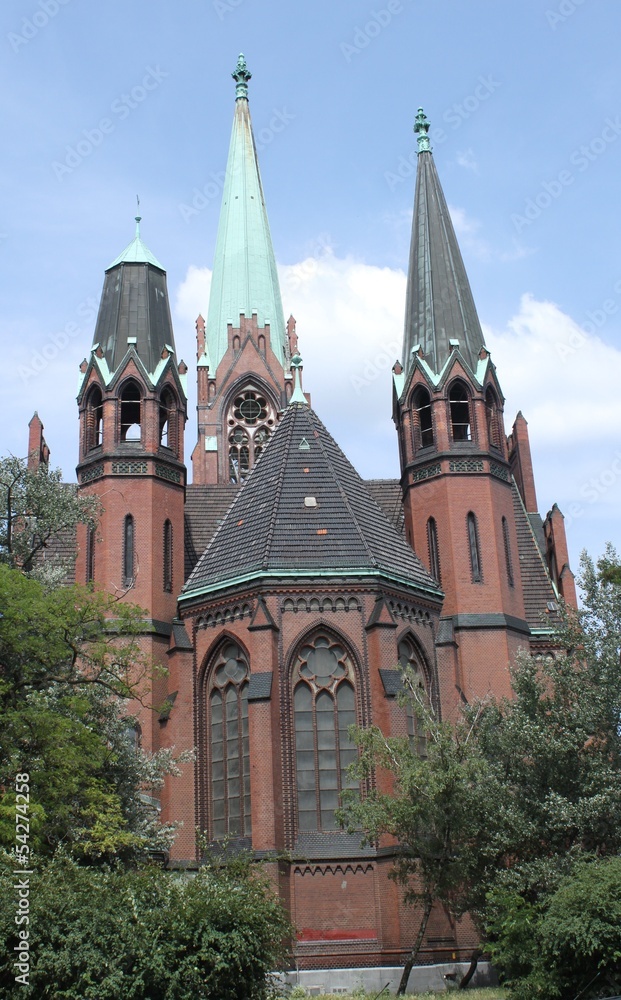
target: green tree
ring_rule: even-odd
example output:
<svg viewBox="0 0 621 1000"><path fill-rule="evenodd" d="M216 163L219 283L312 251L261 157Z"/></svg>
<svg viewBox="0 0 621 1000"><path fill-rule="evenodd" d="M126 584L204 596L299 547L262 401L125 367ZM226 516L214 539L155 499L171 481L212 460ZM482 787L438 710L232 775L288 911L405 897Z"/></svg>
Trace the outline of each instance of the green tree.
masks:
<svg viewBox="0 0 621 1000"><path fill-rule="evenodd" d="M29 470L25 460L10 456L0 460L0 558L8 564L36 574L53 583L60 583L68 568L58 553L50 560L43 561L42 556L54 550L54 542L63 539L71 548L74 544L76 525L81 523L96 527L100 510L98 497L81 494L75 485L63 483L61 469L52 470L41 464L36 471Z"/></svg>
<svg viewBox="0 0 621 1000"><path fill-rule="evenodd" d="M383 837L395 838L398 843L392 876L401 886L406 902L420 907L421 917L416 940L404 968L398 991L404 995L411 970L417 959L434 902L440 903L457 915L464 913L472 904L472 887L488 859L479 842L483 814L490 812L491 802L482 795L483 789L489 795L490 785L486 762L479 751L474 737L477 717L463 718L455 725L440 721L421 699L416 683L406 670L404 677L409 699L418 717L419 730L426 733L425 750L405 739L387 737L376 727L352 730L352 736L359 749L358 761L350 769L352 775L369 789L363 798L352 792L344 793L344 804L338 816L349 832L362 830L364 843L377 842ZM381 791L391 785L390 791Z"/></svg>
<svg viewBox="0 0 621 1000"><path fill-rule="evenodd" d="M617 860L621 847L621 585L617 582L621 569L616 553L610 545L597 565L584 554L581 563L582 608L577 614L566 610L557 638L555 658L520 658L513 673L514 699L488 705L477 726L477 742L503 790L503 797L512 816L511 834L500 850L498 867L487 887L490 895L482 909L489 939L498 965L518 995L527 996L529 990L548 996L574 995L588 987L589 977L601 972L596 944L603 927L592 919L588 931L594 948L590 959L584 940L581 961L570 959L577 944L569 920L561 921L562 908L575 890L576 898L587 900L591 888L597 900L597 879L619 879ZM609 868L605 859L616 860Z"/></svg>
<svg viewBox="0 0 621 1000"><path fill-rule="evenodd" d="M540 942L533 932L552 897L579 862L618 855L621 851L621 587L615 582L621 566L611 546L597 567L584 555L582 562L583 609L577 614L566 609L556 637L554 656L536 657L520 654L512 671L512 698L489 699L465 708L455 724L441 723L417 700L414 686L409 687L421 728L428 733L426 755L422 756L405 741L385 738L376 728L354 732L361 753L353 771L369 790L361 799L348 798L341 816L349 830L360 829L368 842L390 834L399 844L393 874L403 887L405 899L423 907L419 932L399 988L403 992L435 899L457 914L468 910L492 942L497 942L496 955L513 956L505 969L514 980L541 972L536 962ZM387 792L387 772L394 786ZM576 993L585 983L576 978Z"/></svg>
<svg viewBox="0 0 621 1000"><path fill-rule="evenodd" d="M291 930L285 912L265 874L244 855L204 866L193 878L172 874L152 865L129 870L117 867L85 868L62 854L37 866L37 874L31 878L29 923L19 928L27 930L31 969L28 985L20 988L19 996L73 1000L116 1000L120 997L139 1000L189 1000L264 1000L271 994L269 973L283 963ZM0 872L0 998L15 997L15 946L20 944L15 919L14 867L6 858Z"/></svg>
<svg viewBox="0 0 621 1000"><path fill-rule="evenodd" d="M162 784L164 775L177 773L176 764L168 750L150 757L138 750L127 736L133 720L127 718L127 700L146 697L151 669L139 642L146 629L143 612L108 595L76 587L51 590L9 566L0 564L0 706L3 722L0 731L0 844L14 842L15 774L29 772L32 801L32 845L38 852L52 852L61 842L91 861L116 854L124 857L169 843L173 828L160 826L144 794Z"/></svg>

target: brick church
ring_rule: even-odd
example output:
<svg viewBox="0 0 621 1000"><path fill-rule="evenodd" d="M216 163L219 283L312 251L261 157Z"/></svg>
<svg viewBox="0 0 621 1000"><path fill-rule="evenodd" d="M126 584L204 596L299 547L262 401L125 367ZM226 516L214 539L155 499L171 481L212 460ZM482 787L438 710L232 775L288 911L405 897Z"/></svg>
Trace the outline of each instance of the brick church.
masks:
<svg viewBox="0 0 621 1000"><path fill-rule="evenodd" d="M506 435L501 384L484 339L430 145L424 112L417 114L418 161L402 355L392 372L392 410L399 444L400 478L362 481L309 403L301 384L302 365L293 317L285 321L249 111L247 65L241 56L235 72L236 100L207 315L197 319L198 424L189 484L184 459L188 368L177 359L164 268L143 241L138 224L133 242L107 267L90 356L80 366L78 483L83 492L101 496L103 511L98 532L79 528L76 581L115 591L146 609L153 629L146 641L153 659L167 670L152 681L152 710L139 710L140 740L145 750L196 748L196 757L161 792L161 819L181 822L171 854L170 865L197 864L196 829L212 842L227 837L272 863L273 877L297 927L296 959L300 968L397 965L412 945L417 916L403 907L389 874L392 847L365 847L340 829L334 817L355 751L347 736L351 723L379 725L387 734L415 736L413 714L399 704L400 664L411 666L438 713L451 718L460 704L490 693L509 694L509 667L518 649L549 650L559 599L576 604L562 515L555 505L545 519L539 516L526 421L520 412ZM473 945L467 927L440 911L430 919L421 958L428 962L454 959ZM44 447L39 420L31 422L30 451L38 455Z"/></svg>

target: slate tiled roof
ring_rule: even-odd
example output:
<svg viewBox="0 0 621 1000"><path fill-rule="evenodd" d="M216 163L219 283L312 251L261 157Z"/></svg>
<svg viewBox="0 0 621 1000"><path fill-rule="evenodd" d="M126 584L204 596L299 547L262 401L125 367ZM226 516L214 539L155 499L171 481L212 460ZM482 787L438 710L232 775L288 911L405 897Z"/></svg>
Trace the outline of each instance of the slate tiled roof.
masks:
<svg viewBox="0 0 621 1000"><path fill-rule="evenodd" d="M63 572L62 585L67 586L75 584L76 533L75 529L70 529L60 533L49 540L46 546L37 553L35 560L38 564L49 562L55 565L62 564Z"/></svg>
<svg viewBox="0 0 621 1000"><path fill-rule="evenodd" d="M238 494L185 586L181 596L227 584L239 578L267 572L297 574L381 573L440 595L437 584L374 500L363 481L309 406L296 404L289 407L243 489Z"/></svg>
<svg viewBox="0 0 621 1000"><path fill-rule="evenodd" d="M404 512L401 486L399 479L379 479L377 480L365 480L365 486L375 501L400 534L404 534Z"/></svg>
<svg viewBox="0 0 621 1000"><path fill-rule="evenodd" d="M239 490L238 486L225 484L215 485L188 484L186 492L185 517L185 579L187 580L203 552L207 547L225 514Z"/></svg>
<svg viewBox="0 0 621 1000"><path fill-rule="evenodd" d="M540 630L545 627L547 621L558 621L558 616L554 614L546 614L547 602L558 602L530 519L536 517L541 521L538 515L527 515L518 487L513 483L513 501L518 541L518 546L525 607L526 620L531 629ZM545 621L541 618L545 614Z"/></svg>

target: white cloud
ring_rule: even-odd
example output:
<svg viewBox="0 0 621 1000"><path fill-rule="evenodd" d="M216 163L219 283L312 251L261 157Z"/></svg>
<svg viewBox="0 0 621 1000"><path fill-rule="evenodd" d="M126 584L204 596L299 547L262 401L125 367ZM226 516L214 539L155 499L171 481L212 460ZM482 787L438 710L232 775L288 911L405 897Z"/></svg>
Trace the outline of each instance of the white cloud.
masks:
<svg viewBox="0 0 621 1000"><path fill-rule="evenodd" d="M458 151L457 156L457 161L458 165L463 167L476 173L478 173L478 165L472 148L462 151Z"/></svg>

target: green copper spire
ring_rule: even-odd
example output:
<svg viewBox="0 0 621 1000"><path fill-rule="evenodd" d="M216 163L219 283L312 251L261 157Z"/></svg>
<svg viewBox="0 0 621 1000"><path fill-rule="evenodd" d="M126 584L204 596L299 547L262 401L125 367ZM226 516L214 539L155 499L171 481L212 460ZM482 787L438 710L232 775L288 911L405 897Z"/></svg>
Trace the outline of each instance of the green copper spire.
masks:
<svg viewBox="0 0 621 1000"><path fill-rule="evenodd" d="M231 75L236 82L236 100L242 98L247 100L248 96L248 82L251 78L252 74L248 71L246 61L244 55L240 52L235 72Z"/></svg>
<svg viewBox="0 0 621 1000"><path fill-rule="evenodd" d="M122 263L146 263L151 264L163 270L164 269L157 259L145 245L140 235L140 228L141 216L135 216L136 228L134 239L128 245L125 249L109 266L106 270L116 266Z"/></svg>
<svg viewBox="0 0 621 1000"><path fill-rule="evenodd" d="M275 258L271 238L248 105L246 83L250 76L242 56L234 76L237 83L237 94L217 238L206 327L206 340L213 367L217 367L228 347L227 324L239 327L241 312L249 319L256 312L258 325L262 328L269 322L271 347L281 364L285 366L285 324Z"/></svg>
<svg viewBox="0 0 621 1000"><path fill-rule="evenodd" d="M417 144L418 142L418 153L431 151L430 140L428 135L430 124L422 108L419 108L415 120L414 130L418 135Z"/></svg>

